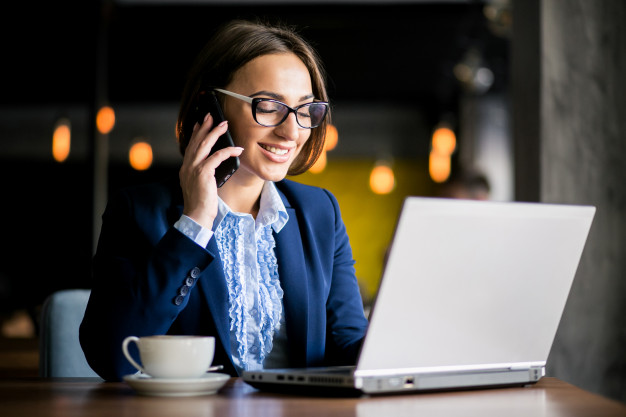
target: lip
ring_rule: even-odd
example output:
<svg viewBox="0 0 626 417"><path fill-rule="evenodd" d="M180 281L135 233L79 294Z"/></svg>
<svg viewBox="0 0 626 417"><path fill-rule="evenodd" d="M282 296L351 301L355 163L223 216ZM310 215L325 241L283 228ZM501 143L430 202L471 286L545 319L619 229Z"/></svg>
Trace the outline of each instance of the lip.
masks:
<svg viewBox="0 0 626 417"><path fill-rule="evenodd" d="M283 163L289 160L294 149L293 147L289 147L273 144L259 143L259 147L264 155L269 159L274 162L279 163ZM283 155L278 155L267 150L265 147L272 147L283 150L288 151Z"/></svg>

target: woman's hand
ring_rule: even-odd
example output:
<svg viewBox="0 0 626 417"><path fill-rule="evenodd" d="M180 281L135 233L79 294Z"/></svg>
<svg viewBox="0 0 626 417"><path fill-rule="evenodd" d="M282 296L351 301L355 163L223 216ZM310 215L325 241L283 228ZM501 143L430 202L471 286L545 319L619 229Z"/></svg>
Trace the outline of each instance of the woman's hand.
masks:
<svg viewBox="0 0 626 417"><path fill-rule="evenodd" d="M230 147L222 149L209 156L210 151L220 136L225 133L228 127L226 120L213 128L213 117L207 113L202 125L196 124L193 130L192 136L186 149L179 175L180 182L183 194L184 204L183 213L204 227L211 229L217 213L218 201L215 171L219 164L232 156L239 156L244 148L236 147Z"/></svg>

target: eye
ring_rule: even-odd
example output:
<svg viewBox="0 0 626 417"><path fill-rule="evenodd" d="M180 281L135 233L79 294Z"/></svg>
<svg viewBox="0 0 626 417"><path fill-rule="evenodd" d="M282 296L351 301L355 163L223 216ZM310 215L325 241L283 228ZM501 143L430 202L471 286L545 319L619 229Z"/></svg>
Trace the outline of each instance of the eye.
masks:
<svg viewBox="0 0 626 417"><path fill-rule="evenodd" d="M265 100L261 101L259 101L256 108L256 111L261 113L268 114L274 113L277 112L281 112L284 107L280 104L273 101Z"/></svg>
<svg viewBox="0 0 626 417"><path fill-rule="evenodd" d="M311 117L310 113L307 108L307 110L302 110L298 111L298 117L301 118L309 118Z"/></svg>

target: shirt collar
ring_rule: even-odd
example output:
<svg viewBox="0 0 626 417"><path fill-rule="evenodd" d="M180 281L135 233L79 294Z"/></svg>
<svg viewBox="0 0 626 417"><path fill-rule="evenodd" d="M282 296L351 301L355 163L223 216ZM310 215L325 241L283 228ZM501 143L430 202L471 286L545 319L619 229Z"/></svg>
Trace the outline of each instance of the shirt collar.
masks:
<svg viewBox="0 0 626 417"><path fill-rule="evenodd" d="M289 219L287 211L274 183L270 181L266 181L261 192L260 205L255 224L256 229L265 226L270 225L276 233L280 232ZM230 213L242 216L243 214L233 212L223 200L218 197L218 212L213 225L213 231L215 231L224 218Z"/></svg>
<svg viewBox="0 0 626 417"><path fill-rule="evenodd" d="M262 225L271 225L275 232L278 233L288 221L289 217L283 202L275 186L274 182L266 181L261 194L260 207L256 222Z"/></svg>

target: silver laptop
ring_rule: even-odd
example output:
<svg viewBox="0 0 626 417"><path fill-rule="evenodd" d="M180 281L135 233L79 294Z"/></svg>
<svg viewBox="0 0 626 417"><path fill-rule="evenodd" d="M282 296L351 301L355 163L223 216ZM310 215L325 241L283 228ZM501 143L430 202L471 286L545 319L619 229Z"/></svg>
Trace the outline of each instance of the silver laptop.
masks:
<svg viewBox="0 0 626 417"><path fill-rule="evenodd" d="M258 389L338 394L376 394L409 391L462 389L536 383L544 374L544 369L595 213L595 207L536 203L494 202L408 197L402 207L371 316L370 323L356 366L296 369L279 369L243 372L243 380Z"/></svg>

